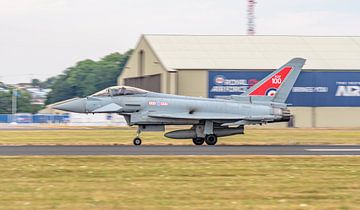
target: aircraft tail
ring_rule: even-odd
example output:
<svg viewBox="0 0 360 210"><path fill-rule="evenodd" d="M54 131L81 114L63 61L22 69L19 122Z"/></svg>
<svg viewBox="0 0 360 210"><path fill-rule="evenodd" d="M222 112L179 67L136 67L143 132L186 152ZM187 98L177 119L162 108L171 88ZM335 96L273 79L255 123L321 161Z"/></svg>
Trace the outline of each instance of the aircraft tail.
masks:
<svg viewBox="0 0 360 210"><path fill-rule="evenodd" d="M271 96L273 102L281 103L285 102L291 90L301 71L303 66L305 63L306 59L300 58L293 58L287 63L257 83L249 89L243 94L240 96Z"/></svg>

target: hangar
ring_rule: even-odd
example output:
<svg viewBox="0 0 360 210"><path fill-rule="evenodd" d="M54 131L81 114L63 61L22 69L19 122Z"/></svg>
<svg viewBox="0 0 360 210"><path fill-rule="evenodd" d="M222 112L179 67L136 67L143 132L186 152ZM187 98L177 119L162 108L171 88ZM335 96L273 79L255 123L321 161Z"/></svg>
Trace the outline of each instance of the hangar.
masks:
<svg viewBox="0 0 360 210"><path fill-rule="evenodd" d="M263 36L219 35L142 35L118 80L119 85L125 85L134 86L158 92L191 96L210 97L216 97L242 93L251 85L294 57L306 57L307 62L292 91L287 102L291 104L291 110L295 117L295 127L360 127L360 36Z"/></svg>

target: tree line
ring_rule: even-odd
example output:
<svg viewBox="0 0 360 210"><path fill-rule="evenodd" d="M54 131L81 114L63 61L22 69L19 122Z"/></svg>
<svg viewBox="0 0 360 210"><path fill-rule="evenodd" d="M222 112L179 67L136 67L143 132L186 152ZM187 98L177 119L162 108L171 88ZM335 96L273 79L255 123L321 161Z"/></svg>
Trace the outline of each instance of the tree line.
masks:
<svg viewBox="0 0 360 210"><path fill-rule="evenodd" d="M49 78L45 81L42 82L37 79L32 79L32 84L37 87L44 88L51 88L52 90L47 97L46 104L49 104L68 99L76 97L83 97L101 90L107 87L116 85L118 76L120 75L128 59L131 54L132 50L129 50L122 54L117 52L109 54L97 61L88 59L77 62L74 66L68 68L60 75ZM36 113L42 107L31 105L31 95L25 91L21 91L18 97L18 112ZM11 101L12 91L7 92L0 92L0 113L11 113Z"/></svg>
<svg viewBox="0 0 360 210"><path fill-rule="evenodd" d="M95 61L88 59L79 62L74 66L67 69L60 75L53 78L49 78L53 80L53 84L51 86L52 90L49 94L47 98L46 104L49 104L60 101L75 97L83 97L96 92L110 86L113 86L117 84L117 78L121 73L132 51L130 50L123 54L115 52L104 57L99 61Z"/></svg>

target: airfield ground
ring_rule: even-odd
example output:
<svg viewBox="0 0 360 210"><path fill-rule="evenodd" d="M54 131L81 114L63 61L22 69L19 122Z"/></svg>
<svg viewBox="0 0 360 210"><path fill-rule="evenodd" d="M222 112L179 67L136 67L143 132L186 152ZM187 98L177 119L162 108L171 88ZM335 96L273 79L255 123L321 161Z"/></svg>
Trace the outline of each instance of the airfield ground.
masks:
<svg viewBox="0 0 360 210"><path fill-rule="evenodd" d="M252 157L242 156L220 157L163 157L159 156L147 157L134 157L1 157L0 190L0 209L114 209L236 209L357 209L360 202L360 158L354 157Z"/></svg>
<svg viewBox="0 0 360 210"><path fill-rule="evenodd" d="M29 144L36 145L92 145L101 145L105 144L110 145L116 144L123 145L131 145L136 132L135 129L123 128L105 128L101 129L92 127L83 127L75 129L71 127L69 128L57 127L52 129L45 128L33 130L34 129L10 129L0 130L0 145L25 145ZM245 135L239 135L219 138L218 144L246 145L273 144L360 144L360 129L308 129L264 128L260 128L250 128L245 130ZM192 140L178 140L168 139L164 137L162 132L147 132L142 134L143 145L192 145Z"/></svg>
<svg viewBox="0 0 360 210"><path fill-rule="evenodd" d="M0 156L0 209L117 209L249 209L358 209L360 201L360 158L353 156L299 156L295 157L261 156L118 156ZM0 130L0 145L55 144L67 145L72 144L131 144L135 129L105 129L83 128L77 129ZM246 131L246 135L229 137L220 139L220 144L360 144L360 131L356 129L282 129L268 128L264 129L252 128ZM161 133L143 133L144 144L191 144L190 141L165 140Z"/></svg>

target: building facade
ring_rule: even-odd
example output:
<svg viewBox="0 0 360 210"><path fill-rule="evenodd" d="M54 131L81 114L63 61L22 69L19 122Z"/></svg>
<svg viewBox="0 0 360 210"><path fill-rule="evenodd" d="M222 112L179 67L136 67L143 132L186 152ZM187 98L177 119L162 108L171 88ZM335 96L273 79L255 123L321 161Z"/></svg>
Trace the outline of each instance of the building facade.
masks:
<svg viewBox="0 0 360 210"><path fill-rule="evenodd" d="M309 36L220 36L174 35L142 35L122 74L118 79L119 85L125 85L134 86L158 92L191 96L208 97L221 97L243 93L246 89L294 57L302 57L308 59L289 97L287 103L291 104L291 110L295 117L295 126L300 127L360 127L360 37L331 37Z"/></svg>

